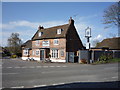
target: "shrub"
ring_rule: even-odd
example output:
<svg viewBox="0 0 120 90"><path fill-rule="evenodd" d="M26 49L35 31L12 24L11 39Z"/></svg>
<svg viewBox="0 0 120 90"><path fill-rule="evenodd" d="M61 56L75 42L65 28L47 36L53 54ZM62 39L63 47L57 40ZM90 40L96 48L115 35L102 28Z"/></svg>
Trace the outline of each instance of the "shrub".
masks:
<svg viewBox="0 0 120 90"><path fill-rule="evenodd" d="M106 61L107 60L107 56L103 54L99 57L100 62L101 61Z"/></svg>
<svg viewBox="0 0 120 90"><path fill-rule="evenodd" d="M11 55L11 58L16 58L18 56L16 55Z"/></svg>
<svg viewBox="0 0 120 90"><path fill-rule="evenodd" d="M93 63L95 64L102 64L109 63L112 58L113 58L111 54L107 53L109 54L102 54L99 58L98 60L100 60Z"/></svg>

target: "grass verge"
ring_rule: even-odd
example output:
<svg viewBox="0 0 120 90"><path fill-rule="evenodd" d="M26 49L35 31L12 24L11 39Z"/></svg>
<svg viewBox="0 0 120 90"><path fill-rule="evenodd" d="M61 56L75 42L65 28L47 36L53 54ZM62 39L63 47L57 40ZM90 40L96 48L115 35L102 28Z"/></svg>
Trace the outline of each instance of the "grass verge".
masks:
<svg viewBox="0 0 120 90"><path fill-rule="evenodd" d="M101 64L112 63L116 63L120 62L120 58L113 58L115 59L111 59L106 61L101 60L103 61L97 61L91 64L94 64L92 65Z"/></svg>

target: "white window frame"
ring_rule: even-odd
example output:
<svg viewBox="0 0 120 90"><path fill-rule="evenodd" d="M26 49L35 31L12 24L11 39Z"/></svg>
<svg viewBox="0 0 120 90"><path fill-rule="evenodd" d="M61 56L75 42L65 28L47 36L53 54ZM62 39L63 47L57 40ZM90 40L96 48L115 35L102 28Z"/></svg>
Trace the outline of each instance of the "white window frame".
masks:
<svg viewBox="0 0 120 90"><path fill-rule="evenodd" d="M58 55L58 49L53 49L55 50L51 50L52 56L51 54L51 58L59 58Z"/></svg>
<svg viewBox="0 0 120 90"><path fill-rule="evenodd" d="M62 58L63 56L64 58L64 50L61 50L60 54Z"/></svg>
<svg viewBox="0 0 120 90"><path fill-rule="evenodd" d="M28 55L28 50L23 50L23 55Z"/></svg>
<svg viewBox="0 0 120 90"><path fill-rule="evenodd" d="M35 55L35 51L33 49L32 51L32 55Z"/></svg>
<svg viewBox="0 0 120 90"><path fill-rule="evenodd" d="M36 46L39 46L40 45L40 41L38 40L36 40L35 43Z"/></svg>
<svg viewBox="0 0 120 90"><path fill-rule="evenodd" d="M57 34L61 34L62 30L63 29L57 29Z"/></svg>
<svg viewBox="0 0 120 90"><path fill-rule="evenodd" d="M35 54L37 55L35 56L39 56L40 55L40 51L38 50L37 49Z"/></svg>
<svg viewBox="0 0 120 90"><path fill-rule="evenodd" d="M59 40L58 39L54 39L53 43L55 44L53 45L59 45Z"/></svg>
<svg viewBox="0 0 120 90"><path fill-rule="evenodd" d="M49 46L50 43L49 40L47 41L42 41L42 46ZM46 42L47 42L47 43L46 44Z"/></svg>
<svg viewBox="0 0 120 90"><path fill-rule="evenodd" d="M41 37L43 33L44 32L38 32L38 36Z"/></svg>

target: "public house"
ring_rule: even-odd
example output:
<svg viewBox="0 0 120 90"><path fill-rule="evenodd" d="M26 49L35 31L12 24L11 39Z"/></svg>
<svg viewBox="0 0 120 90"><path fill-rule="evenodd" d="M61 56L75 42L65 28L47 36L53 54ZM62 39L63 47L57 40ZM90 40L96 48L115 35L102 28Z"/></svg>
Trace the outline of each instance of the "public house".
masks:
<svg viewBox="0 0 120 90"><path fill-rule="evenodd" d="M24 60L31 59L39 61L41 61L49 58L52 62L74 62L74 59L70 59L73 58L77 55L77 51L81 49L84 49L84 47L82 43L78 34L74 25L74 21L71 17L68 24L61 25L48 28L44 28L43 26L39 26L37 31L34 35L31 40L29 40L22 45L22 59Z"/></svg>

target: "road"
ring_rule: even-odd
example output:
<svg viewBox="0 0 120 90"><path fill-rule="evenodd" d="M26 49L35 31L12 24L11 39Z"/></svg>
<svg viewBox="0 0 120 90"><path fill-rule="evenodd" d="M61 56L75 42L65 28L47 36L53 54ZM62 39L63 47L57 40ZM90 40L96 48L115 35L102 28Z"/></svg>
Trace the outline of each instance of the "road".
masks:
<svg viewBox="0 0 120 90"><path fill-rule="evenodd" d="M109 64L93 65L82 64L74 63L44 63L29 61L25 61L18 59L3 59L2 62L2 88L37 88L50 86L55 87L63 87L63 85L66 85L66 87L70 87L71 83L74 87L81 88L88 88L92 86L93 88L96 87L118 87L118 84L115 83L113 84L110 83L118 81L118 63ZM82 84L77 86L74 86L78 84ZM96 84L101 84L96 86L95 86ZM85 86L83 85L88 84ZM103 84L100 83L105 83Z"/></svg>

